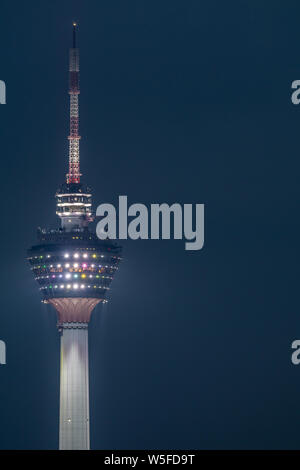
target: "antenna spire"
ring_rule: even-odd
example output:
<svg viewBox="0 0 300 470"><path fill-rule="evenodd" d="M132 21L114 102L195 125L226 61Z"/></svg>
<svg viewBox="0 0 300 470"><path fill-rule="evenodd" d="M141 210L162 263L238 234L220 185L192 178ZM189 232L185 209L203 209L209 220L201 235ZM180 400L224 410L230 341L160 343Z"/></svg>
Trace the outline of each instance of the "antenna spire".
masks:
<svg viewBox="0 0 300 470"><path fill-rule="evenodd" d="M78 98L80 93L79 84L79 50L76 46L76 31L77 23L73 23L73 48L70 49L69 58L69 84L70 106L70 134L68 138L69 140L69 171L66 176L67 184L80 183L80 165L79 142L80 138L79 133L79 107Z"/></svg>
<svg viewBox="0 0 300 470"><path fill-rule="evenodd" d="M73 48L76 48L76 31L77 23L75 22L73 22Z"/></svg>

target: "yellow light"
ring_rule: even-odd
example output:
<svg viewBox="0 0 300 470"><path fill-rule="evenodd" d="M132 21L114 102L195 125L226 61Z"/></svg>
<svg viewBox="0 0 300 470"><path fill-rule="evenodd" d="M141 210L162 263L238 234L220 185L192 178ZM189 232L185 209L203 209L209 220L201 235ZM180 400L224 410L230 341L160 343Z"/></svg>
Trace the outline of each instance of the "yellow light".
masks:
<svg viewBox="0 0 300 470"><path fill-rule="evenodd" d="M81 275L82 278L86 278L86 275L84 274Z"/></svg>

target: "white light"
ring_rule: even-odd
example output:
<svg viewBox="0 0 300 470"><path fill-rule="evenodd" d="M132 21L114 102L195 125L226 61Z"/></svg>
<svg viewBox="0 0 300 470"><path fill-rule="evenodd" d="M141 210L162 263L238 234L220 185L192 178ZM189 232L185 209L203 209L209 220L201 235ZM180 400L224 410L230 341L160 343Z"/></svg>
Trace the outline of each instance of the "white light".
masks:
<svg viewBox="0 0 300 470"><path fill-rule="evenodd" d="M64 267L69 268L70 264L68 263L64 265L66 266Z"/></svg>
<svg viewBox="0 0 300 470"><path fill-rule="evenodd" d="M74 268L78 268L78 263L75 263L73 264Z"/></svg>
<svg viewBox="0 0 300 470"><path fill-rule="evenodd" d="M75 202L71 202L73 203L67 202L69 203L57 203L57 207L66 207L73 206L77 207L75 206L90 207L91 205L91 203Z"/></svg>
<svg viewBox="0 0 300 470"><path fill-rule="evenodd" d="M73 284L73 288L76 289L78 289L78 284Z"/></svg>
<svg viewBox="0 0 300 470"><path fill-rule="evenodd" d="M78 252L77 254L76 252L74 255L74 258L78 258L79 256Z"/></svg>
<svg viewBox="0 0 300 470"><path fill-rule="evenodd" d="M61 283L60 288L64 288L64 284L62 284Z"/></svg>
<svg viewBox="0 0 300 470"><path fill-rule="evenodd" d="M80 284L82 285L79 287L84 288L85 287L84 284Z"/></svg>
<svg viewBox="0 0 300 470"><path fill-rule="evenodd" d="M69 257L69 254L65 253L67 254L64 254L64 257L67 258Z"/></svg>
<svg viewBox="0 0 300 470"><path fill-rule="evenodd" d="M70 272L69 274L68 272L65 276L66 279L69 279L71 276Z"/></svg>
<svg viewBox="0 0 300 470"><path fill-rule="evenodd" d="M78 196L82 197L81 196L89 197L93 196L91 194L81 193L65 193L67 194L62 193L60 194L56 194L56 197L65 197L74 196Z"/></svg>
<svg viewBox="0 0 300 470"><path fill-rule="evenodd" d="M86 258L89 256L85 253L84 255L83 253L83 257Z"/></svg>
<svg viewBox="0 0 300 470"><path fill-rule="evenodd" d="M61 264L57 264L57 267L60 268L61 266Z"/></svg>
<svg viewBox="0 0 300 470"><path fill-rule="evenodd" d="M67 288L70 289L71 287L70 283L69 285L68 283Z"/></svg>

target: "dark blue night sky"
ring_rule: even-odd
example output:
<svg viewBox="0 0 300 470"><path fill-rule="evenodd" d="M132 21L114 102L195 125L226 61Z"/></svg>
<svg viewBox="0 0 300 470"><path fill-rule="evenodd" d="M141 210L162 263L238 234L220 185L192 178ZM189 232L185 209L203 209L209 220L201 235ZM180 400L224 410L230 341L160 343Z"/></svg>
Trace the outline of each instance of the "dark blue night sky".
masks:
<svg viewBox="0 0 300 470"><path fill-rule="evenodd" d="M0 338L7 344L7 365L0 367L0 449L54 449L58 447L59 343L55 313L40 302L39 292L26 261L26 249L36 242L36 228L57 225L54 195L67 170L68 138L68 49L71 44L72 20L78 21L81 62L81 92L80 99L81 167L85 181L93 188L94 209L102 202L116 203L119 195L126 194L130 203L205 203L205 247L199 252L186 252L183 241L128 241L124 244L124 259L112 286L110 304L94 312L90 330L91 448L98 449L280 449L300 448L300 366L291 365L291 341L300 338L299 263L299 237L300 107L291 103L291 82L300 78L300 5L298 1L221 0L99 1L3 1L0 6L0 78L7 84L7 106L0 105L1 208L1 261Z"/></svg>

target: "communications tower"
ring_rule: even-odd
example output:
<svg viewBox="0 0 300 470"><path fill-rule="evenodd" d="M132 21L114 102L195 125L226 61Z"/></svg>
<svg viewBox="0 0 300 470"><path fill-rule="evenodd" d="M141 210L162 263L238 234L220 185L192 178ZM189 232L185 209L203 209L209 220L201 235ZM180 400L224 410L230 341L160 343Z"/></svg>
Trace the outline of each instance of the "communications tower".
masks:
<svg viewBox="0 0 300 470"><path fill-rule="evenodd" d="M91 190L81 183L79 141L80 143L79 128L79 50L76 43L76 33L77 25L73 22L73 43L69 53L70 134L68 138L69 142L69 164L65 182L56 193L56 213L60 219L60 227L55 230L38 229L38 244L28 249L28 260L42 296L42 302L52 305L57 313L59 330L61 335L60 368L60 405L59 428L59 448L63 450L79 449L88 450L90 446L88 343L88 326L92 312L97 304L107 302L106 295L121 259L121 248L109 240L99 240L94 232L89 230L89 223L93 221L92 211Z"/></svg>

